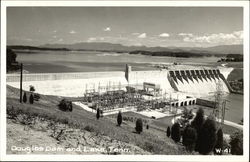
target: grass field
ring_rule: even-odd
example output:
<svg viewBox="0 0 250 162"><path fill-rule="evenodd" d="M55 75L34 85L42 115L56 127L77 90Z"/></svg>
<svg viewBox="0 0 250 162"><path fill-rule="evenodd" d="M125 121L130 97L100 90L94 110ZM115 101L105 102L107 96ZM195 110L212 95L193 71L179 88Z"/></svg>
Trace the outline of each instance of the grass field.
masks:
<svg viewBox="0 0 250 162"><path fill-rule="evenodd" d="M134 125L130 123L124 124L120 127L116 126L116 118L110 119L110 117L104 117L97 120L95 114L86 111L80 107L73 105L73 112L63 112L58 109L57 105L61 99L55 96L49 96L41 95L40 101L36 102L32 105L27 103L20 104L18 99L19 93L18 89L7 86L7 112L17 114L25 114L31 117L37 117L37 116L57 122L67 124L72 127L77 128L84 129L86 130L87 126L93 132L103 135L107 136L115 140L121 141L132 144L141 148L154 154L179 155L183 154L187 154L183 146L177 144L171 139L166 137L162 132L160 136L155 136L155 130L148 131L144 129L145 131L140 134L134 133Z"/></svg>

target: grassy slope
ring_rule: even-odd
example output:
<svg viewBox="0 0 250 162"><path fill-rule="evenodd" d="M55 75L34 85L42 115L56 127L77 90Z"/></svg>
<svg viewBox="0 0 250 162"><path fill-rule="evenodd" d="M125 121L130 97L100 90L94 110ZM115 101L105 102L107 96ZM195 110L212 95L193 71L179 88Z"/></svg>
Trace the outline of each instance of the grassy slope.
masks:
<svg viewBox="0 0 250 162"><path fill-rule="evenodd" d="M79 107L75 105L74 106L73 112L63 112L57 109L57 104L61 99L55 96L49 96L41 95L41 98L39 102L35 102L35 104L31 105L27 103L20 104L18 98L19 94L18 89L7 86L7 108L9 109L13 107L22 113L27 114L31 116L39 116L56 121L63 123L67 123L74 127L83 129L87 126L93 128L94 132L104 135L109 136L110 138L129 143L136 145L142 148L155 154L165 154L169 155L180 154L186 154L186 152L182 146L176 144L170 139L165 136L162 138L160 138L150 131L145 131L139 135L134 133L134 126L130 125L131 124L122 125L122 127L116 127L116 120L113 120L108 117L104 117L99 120L96 120L95 114L86 111Z"/></svg>

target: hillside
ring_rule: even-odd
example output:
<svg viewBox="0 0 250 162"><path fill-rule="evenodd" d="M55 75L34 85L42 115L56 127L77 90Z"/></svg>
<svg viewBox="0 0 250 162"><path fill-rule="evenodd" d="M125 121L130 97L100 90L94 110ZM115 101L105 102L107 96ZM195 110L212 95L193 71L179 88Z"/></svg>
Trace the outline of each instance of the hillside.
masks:
<svg viewBox="0 0 250 162"><path fill-rule="evenodd" d="M16 153L15 151L11 151L10 149L12 145L19 145L24 146L39 145L43 146L47 144L64 148L84 148L84 146L98 148L106 148L111 146L119 148L128 148L130 151L121 154L163 154L170 155L187 154L184 147L172 141L172 139L166 137L165 132L153 130L145 130L140 134L134 133L134 127L124 122L121 127L116 126L116 119L108 117L104 117L98 120L96 120L95 114L86 111L80 107L73 105L73 112L63 112L58 109L57 105L61 98L54 96L49 96L41 95L41 99L32 105L27 103L19 104L19 93L18 89L7 86L7 112L8 116L7 129L7 153ZM106 154L120 154L112 150L111 152L100 152ZM86 152L75 152L73 153L87 154ZM48 154L55 153L49 151ZM43 143L40 141L46 141Z"/></svg>

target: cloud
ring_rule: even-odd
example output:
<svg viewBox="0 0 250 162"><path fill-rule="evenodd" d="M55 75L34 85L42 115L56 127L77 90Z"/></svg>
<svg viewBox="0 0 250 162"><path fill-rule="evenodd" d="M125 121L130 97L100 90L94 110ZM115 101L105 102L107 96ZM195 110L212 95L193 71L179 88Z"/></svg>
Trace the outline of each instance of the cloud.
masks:
<svg viewBox="0 0 250 162"><path fill-rule="evenodd" d="M91 38L88 38L87 42L93 42L97 40L97 38L93 37L89 37Z"/></svg>
<svg viewBox="0 0 250 162"><path fill-rule="evenodd" d="M222 33L212 34L200 36L192 35L188 35L184 36L183 41L185 42L202 43L219 44L239 44L243 43L243 31L234 31L236 32L228 33Z"/></svg>
<svg viewBox="0 0 250 162"><path fill-rule="evenodd" d="M187 36L192 37L194 35L191 33L180 33L177 35L182 36Z"/></svg>
<svg viewBox="0 0 250 162"><path fill-rule="evenodd" d="M109 27L107 27L102 30L106 31L104 32L111 31L111 28Z"/></svg>
<svg viewBox="0 0 250 162"><path fill-rule="evenodd" d="M132 33L132 35L140 35L140 33Z"/></svg>
<svg viewBox="0 0 250 162"><path fill-rule="evenodd" d="M55 33L57 33L57 30L52 31Z"/></svg>
<svg viewBox="0 0 250 162"><path fill-rule="evenodd" d="M171 36L167 33L163 33L158 36L160 37L167 37Z"/></svg>
<svg viewBox="0 0 250 162"><path fill-rule="evenodd" d="M143 34L138 35L138 38L146 38L147 36L147 34L145 33L141 33Z"/></svg>
<svg viewBox="0 0 250 162"><path fill-rule="evenodd" d="M72 34L76 34L76 31L72 30L68 33Z"/></svg>
<svg viewBox="0 0 250 162"><path fill-rule="evenodd" d="M55 36L54 34L53 38L57 38L56 34Z"/></svg>
<svg viewBox="0 0 250 162"><path fill-rule="evenodd" d="M65 41L61 38L57 41L60 42Z"/></svg>
<svg viewBox="0 0 250 162"><path fill-rule="evenodd" d="M91 37L87 39L87 42L100 42L105 40L105 38L103 37Z"/></svg>

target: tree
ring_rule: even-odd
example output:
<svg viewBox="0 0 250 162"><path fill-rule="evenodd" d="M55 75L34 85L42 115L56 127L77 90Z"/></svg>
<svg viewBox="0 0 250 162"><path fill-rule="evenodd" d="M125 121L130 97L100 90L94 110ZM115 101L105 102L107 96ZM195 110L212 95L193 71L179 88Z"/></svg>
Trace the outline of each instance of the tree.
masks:
<svg viewBox="0 0 250 162"><path fill-rule="evenodd" d="M7 70L6 68L7 72L10 70L15 70L19 69L19 66L17 65L13 65L13 63L17 63L16 60L17 55L16 54L14 51L8 48L7 49L6 53L7 51L7 60L6 58L7 64Z"/></svg>
<svg viewBox="0 0 250 162"><path fill-rule="evenodd" d="M200 135L201 129L203 125L204 121L204 110L201 108L200 107L196 113L196 115L194 119L191 123L191 126L196 129L197 135L197 139L196 143L195 150L198 151L199 143L201 143L200 140Z"/></svg>
<svg viewBox="0 0 250 162"><path fill-rule="evenodd" d="M34 103L34 99L33 94L30 94L29 101L30 104L33 104Z"/></svg>
<svg viewBox="0 0 250 162"><path fill-rule="evenodd" d="M73 110L72 100L71 102L70 100L69 105L68 107L70 108L68 108L71 113Z"/></svg>
<svg viewBox="0 0 250 162"><path fill-rule="evenodd" d="M96 116L97 120L100 118L100 110L101 109L97 108Z"/></svg>
<svg viewBox="0 0 250 162"><path fill-rule="evenodd" d="M143 130L143 123L141 118L140 118L136 120L136 125L135 129L138 134L140 134Z"/></svg>
<svg viewBox="0 0 250 162"><path fill-rule="evenodd" d="M149 125L147 123L146 128L147 129L149 129Z"/></svg>
<svg viewBox="0 0 250 162"><path fill-rule="evenodd" d="M179 142L180 140L181 135L180 128L180 124L178 123L174 123L171 129L171 137L175 142Z"/></svg>
<svg viewBox="0 0 250 162"><path fill-rule="evenodd" d="M120 126L122 122L122 115L120 110L117 116L117 122L118 126Z"/></svg>
<svg viewBox="0 0 250 162"><path fill-rule="evenodd" d="M207 118L203 125L201 130L200 133L200 139L196 142L198 142L198 152L205 155L210 153L214 148L216 143L217 138L216 129L217 131L215 120L214 120L211 118Z"/></svg>
<svg viewBox="0 0 250 162"><path fill-rule="evenodd" d="M223 132L221 128L219 130L218 128L217 135L217 139L216 144L214 148L214 154L221 155L222 155L223 143ZM215 151L218 150L220 151Z"/></svg>
<svg viewBox="0 0 250 162"><path fill-rule="evenodd" d="M26 103L27 101L27 96L25 91L23 97L23 102Z"/></svg>
<svg viewBox="0 0 250 162"><path fill-rule="evenodd" d="M229 144L231 145L231 153L234 155L243 155L243 131L238 131L234 133L230 136L231 139Z"/></svg>
<svg viewBox="0 0 250 162"><path fill-rule="evenodd" d="M166 134L167 134L167 137L170 137L171 133L170 127L168 126Z"/></svg>
<svg viewBox="0 0 250 162"><path fill-rule="evenodd" d="M184 130L183 133L183 144L187 149L188 151L192 152L194 150L197 138L197 134L196 129L195 129L189 125L187 125Z"/></svg>

